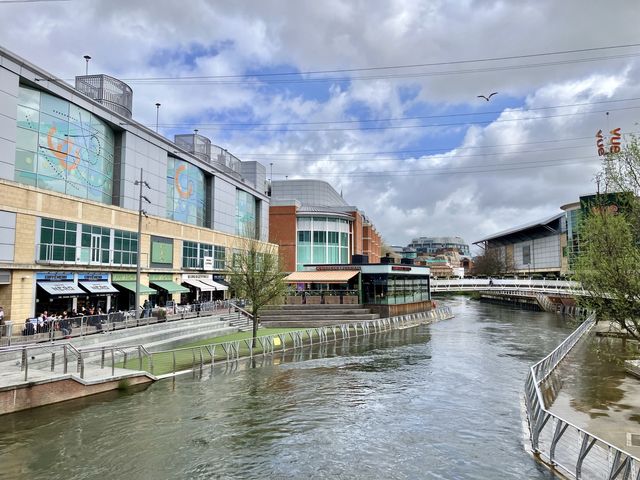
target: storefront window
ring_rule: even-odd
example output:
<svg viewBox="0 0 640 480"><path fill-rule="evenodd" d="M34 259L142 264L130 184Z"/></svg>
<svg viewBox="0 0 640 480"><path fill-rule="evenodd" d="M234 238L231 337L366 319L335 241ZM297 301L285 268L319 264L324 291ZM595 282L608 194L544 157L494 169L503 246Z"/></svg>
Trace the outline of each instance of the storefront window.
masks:
<svg viewBox="0 0 640 480"><path fill-rule="evenodd" d="M19 92L17 116L15 181L66 194L110 204L112 200L114 145L114 135L107 124L91 113L64 100L30 88L20 87Z"/></svg>

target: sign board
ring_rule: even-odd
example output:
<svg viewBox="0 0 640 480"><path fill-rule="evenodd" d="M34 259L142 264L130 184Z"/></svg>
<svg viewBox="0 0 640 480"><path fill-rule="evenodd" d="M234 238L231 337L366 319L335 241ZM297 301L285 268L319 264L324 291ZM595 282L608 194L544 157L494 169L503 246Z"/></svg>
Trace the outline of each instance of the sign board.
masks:
<svg viewBox="0 0 640 480"><path fill-rule="evenodd" d="M205 256L204 258L203 256L203 269L205 270L212 271L214 268L214 261L213 257L209 256Z"/></svg>
<svg viewBox="0 0 640 480"><path fill-rule="evenodd" d="M78 280L81 281L108 281L108 274L106 273L79 273L78 276Z"/></svg>
<svg viewBox="0 0 640 480"><path fill-rule="evenodd" d="M73 281L73 273L59 272L40 272L36 273L36 280L59 281Z"/></svg>

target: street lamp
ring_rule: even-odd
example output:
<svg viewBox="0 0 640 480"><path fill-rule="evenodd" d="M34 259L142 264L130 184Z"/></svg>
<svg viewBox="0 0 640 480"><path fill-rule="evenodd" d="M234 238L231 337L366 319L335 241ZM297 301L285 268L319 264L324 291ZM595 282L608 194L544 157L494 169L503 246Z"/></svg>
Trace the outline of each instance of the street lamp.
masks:
<svg viewBox="0 0 640 480"><path fill-rule="evenodd" d="M160 103L157 103L155 104L156 108L156 134L158 131L158 127L159 113L159 109L161 105Z"/></svg>
<svg viewBox="0 0 640 480"><path fill-rule="evenodd" d="M142 226L142 216L148 217L146 213L142 208L142 200L144 199L146 202L151 203L149 199L143 195L143 185L150 189L151 188L147 182L143 180L143 170L141 167L140 172L140 180L137 180L133 183L140 186L139 193L138 224L137 237L138 235L137 250L136 277L135 306L135 318L139 320L140 316L139 304L140 294L141 259L141 246L142 240L141 236Z"/></svg>

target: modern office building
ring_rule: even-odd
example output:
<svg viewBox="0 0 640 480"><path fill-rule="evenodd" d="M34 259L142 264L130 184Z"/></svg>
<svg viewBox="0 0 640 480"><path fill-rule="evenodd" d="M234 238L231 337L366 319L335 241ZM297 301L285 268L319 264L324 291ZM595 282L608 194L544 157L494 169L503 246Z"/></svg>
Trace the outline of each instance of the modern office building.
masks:
<svg viewBox="0 0 640 480"><path fill-rule="evenodd" d="M567 224L565 214L559 213L551 217L499 232L473 243L482 247L486 251L492 250L497 251L505 266L507 272L521 275L542 274L551 274L556 275L565 274L568 270L568 261L566 253L567 237Z"/></svg>
<svg viewBox="0 0 640 480"><path fill-rule="evenodd" d="M227 263L234 252L246 244L246 236L268 241L268 200L264 167L256 162L243 162L199 134L179 135L173 142L132 119L132 91L125 83L106 75L77 76L74 86L0 48L0 301L9 319L17 322L44 310L64 311L88 305L126 309L134 306L138 261L141 267L141 301L149 297L153 303L219 298L226 288L223 282ZM146 212L138 235L139 203Z"/></svg>
<svg viewBox="0 0 640 480"><path fill-rule="evenodd" d="M418 256L428 254L435 254L446 249L457 249L461 255L469 256L470 252L469 245L460 237L420 237L412 240L408 247L416 250Z"/></svg>
<svg viewBox="0 0 640 480"><path fill-rule="evenodd" d="M370 263L376 263L380 260L381 239L370 219L356 207L350 205L327 182L319 180L287 180L271 182L271 203L269 213L269 223L270 241L279 245L280 254L283 259L285 272L301 271L305 264L349 264L353 255L366 255Z"/></svg>

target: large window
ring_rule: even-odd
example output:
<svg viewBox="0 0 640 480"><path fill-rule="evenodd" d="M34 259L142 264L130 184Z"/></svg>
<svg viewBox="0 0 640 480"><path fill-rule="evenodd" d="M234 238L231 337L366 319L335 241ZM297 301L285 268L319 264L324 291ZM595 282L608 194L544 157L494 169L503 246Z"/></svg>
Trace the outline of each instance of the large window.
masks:
<svg viewBox="0 0 640 480"><path fill-rule="evenodd" d="M17 115L15 181L26 184L104 203L111 204L112 198L114 147L114 134L107 124L91 113L64 100L40 91L20 86L19 91Z"/></svg>
<svg viewBox="0 0 640 480"><path fill-rule="evenodd" d="M214 246L214 270L224 270L226 267L226 248L222 246Z"/></svg>
<svg viewBox="0 0 640 480"><path fill-rule="evenodd" d="M171 157L168 159L167 180L167 192L166 201L168 217L174 220L200 226L204 225L205 209L206 204L205 191L205 178L203 172L197 167L187 162Z"/></svg>
<svg viewBox="0 0 640 480"><path fill-rule="evenodd" d="M40 241L38 259L42 261L67 262L75 262L76 258L77 224L72 222L42 218L41 222Z"/></svg>
<svg viewBox="0 0 640 480"><path fill-rule="evenodd" d="M98 226L82 225L81 246L81 261L88 261L93 264L110 263L110 239L111 229Z"/></svg>
<svg viewBox="0 0 640 480"><path fill-rule="evenodd" d="M259 237L259 227L257 219L258 201L254 196L247 192L237 189L236 192L236 234L244 237L257 238Z"/></svg>
<svg viewBox="0 0 640 480"><path fill-rule="evenodd" d="M137 254L138 242L137 233L117 230L114 230L113 262L116 265L137 265Z"/></svg>
<svg viewBox="0 0 640 480"><path fill-rule="evenodd" d="M349 220L339 218L314 216L316 217L301 217L297 219L297 253L296 269L301 271L305 264L349 264Z"/></svg>
<svg viewBox="0 0 640 480"><path fill-rule="evenodd" d="M188 241L183 241L183 268L204 269L204 257L213 257L213 245Z"/></svg>

